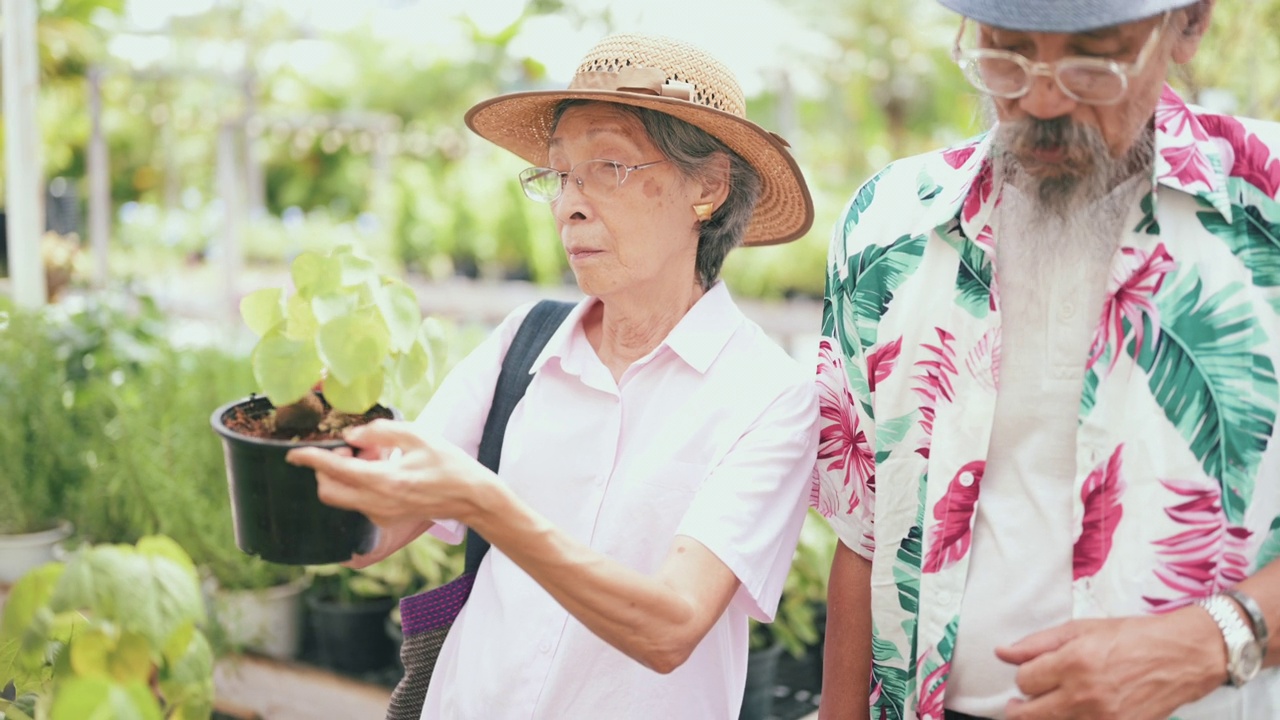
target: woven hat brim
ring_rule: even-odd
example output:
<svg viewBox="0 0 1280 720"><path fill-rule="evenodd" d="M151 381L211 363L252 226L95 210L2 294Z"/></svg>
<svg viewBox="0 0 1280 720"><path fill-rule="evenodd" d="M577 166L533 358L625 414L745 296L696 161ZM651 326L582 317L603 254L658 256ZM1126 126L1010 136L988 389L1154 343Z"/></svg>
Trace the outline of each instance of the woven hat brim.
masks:
<svg viewBox="0 0 1280 720"><path fill-rule="evenodd" d="M732 114L679 99L603 90L511 92L479 103L466 112L465 122L473 132L537 166L546 166L553 113L558 103L565 100L594 100L650 108L676 117L704 130L723 142L757 170L762 180L761 194L743 238L743 245L756 246L786 243L803 236L812 226L814 215L813 201L798 165L780 140L754 123Z"/></svg>
<svg viewBox="0 0 1280 720"><path fill-rule="evenodd" d="M1194 4L1197 0L1140 0L1122 3L1111 0L1074 0L1068 3L1061 0L1022 0L1015 2L996 0L939 0L940 4L970 19L989 26L1027 32L1074 33L1087 32L1153 17L1169 10L1179 9Z"/></svg>

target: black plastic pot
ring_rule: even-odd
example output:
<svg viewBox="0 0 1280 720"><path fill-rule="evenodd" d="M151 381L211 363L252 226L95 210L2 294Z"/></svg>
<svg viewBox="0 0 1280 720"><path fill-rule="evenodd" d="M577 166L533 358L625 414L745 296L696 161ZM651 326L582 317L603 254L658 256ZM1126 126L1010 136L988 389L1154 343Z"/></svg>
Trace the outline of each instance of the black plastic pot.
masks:
<svg viewBox="0 0 1280 720"><path fill-rule="evenodd" d="M384 628L388 615L398 601L393 598L380 598L349 604L328 600L312 594L307 599L317 661L322 666L347 674L359 674L386 668L394 662L395 644Z"/></svg>
<svg viewBox="0 0 1280 720"><path fill-rule="evenodd" d="M377 529L362 513L326 506L318 499L314 470L286 463L285 456L290 449L303 446L334 448L346 446L342 441L296 442L261 439L235 433L226 426L225 419L238 407L250 415L264 415L273 408L266 397L251 397L219 407L212 415L211 423L223 442L236 543L242 551L276 563L294 565L327 564L349 560L353 554L369 552L376 545ZM395 410L388 410L391 416L399 418Z"/></svg>
<svg viewBox="0 0 1280 720"><path fill-rule="evenodd" d="M751 650L748 656L747 671L742 707L739 716L739 720L765 720L771 716L779 662L785 647L779 642L769 647L761 650Z"/></svg>

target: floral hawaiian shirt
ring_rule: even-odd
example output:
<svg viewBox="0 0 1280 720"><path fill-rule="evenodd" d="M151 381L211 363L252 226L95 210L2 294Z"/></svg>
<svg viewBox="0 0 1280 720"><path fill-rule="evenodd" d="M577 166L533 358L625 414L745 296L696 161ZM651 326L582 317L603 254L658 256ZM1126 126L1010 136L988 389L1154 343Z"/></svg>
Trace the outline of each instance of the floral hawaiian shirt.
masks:
<svg viewBox="0 0 1280 720"><path fill-rule="evenodd" d="M1080 361L1086 369L1078 425L1073 515L1073 613L1076 618L1122 616L1171 610L1238 582L1280 555L1280 383L1280 126L1208 113L1188 105L1166 87L1155 115L1156 151L1153 179L1112 262L1107 294L1090 351ZM1000 200L986 135L961 146L893 163L868 181L851 201L831 245L819 365L822 435L813 502L848 547L872 561L873 643L872 718L941 718L966 577L970 539L999 388L1001 303L993 262L998 243L988 222ZM1242 690L1224 689L1179 712L1180 719L1280 717L1280 680L1270 670Z"/></svg>

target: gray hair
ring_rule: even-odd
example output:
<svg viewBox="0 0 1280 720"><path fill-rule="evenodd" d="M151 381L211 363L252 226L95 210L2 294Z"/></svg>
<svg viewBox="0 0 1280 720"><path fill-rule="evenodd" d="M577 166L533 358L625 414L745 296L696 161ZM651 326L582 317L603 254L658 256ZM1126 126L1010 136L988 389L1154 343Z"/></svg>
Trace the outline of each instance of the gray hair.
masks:
<svg viewBox="0 0 1280 720"><path fill-rule="evenodd" d="M718 139L690 123L660 111L618 103L611 103L612 107L636 117L659 150L687 179L711 179L719 173L715 165L716 156L722 153L730 159L729 191L725 201L714 213L711 219L700 224L695 270L703 289L709 289L717 280L728 252L741 243L761 193L762 183L759 173L739 155ZM595 102L586 100L566 100L557 105L552 122L552 133L567 108Z"/></svg>

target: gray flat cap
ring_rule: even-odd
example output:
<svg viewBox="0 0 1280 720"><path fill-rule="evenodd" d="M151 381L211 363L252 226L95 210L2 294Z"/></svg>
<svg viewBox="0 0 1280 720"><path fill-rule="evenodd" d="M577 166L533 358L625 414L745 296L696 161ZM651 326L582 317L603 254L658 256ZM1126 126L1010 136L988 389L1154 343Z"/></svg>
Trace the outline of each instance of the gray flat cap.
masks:
<svg viewBox="0 0 1280 720"><path fill-rule="evenodd" d="M1165 11L1181 8L1194 4L1197 0L938 0L942 5L982 24L1020 31L1075 33L1113 26L1157 15Z"/></svg>

